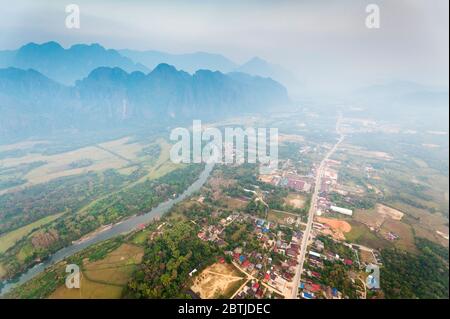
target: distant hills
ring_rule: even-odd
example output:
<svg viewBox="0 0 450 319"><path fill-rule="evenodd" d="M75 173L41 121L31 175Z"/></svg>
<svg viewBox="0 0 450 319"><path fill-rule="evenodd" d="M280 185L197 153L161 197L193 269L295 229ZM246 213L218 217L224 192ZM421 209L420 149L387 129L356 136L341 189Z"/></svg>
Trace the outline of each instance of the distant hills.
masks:
<svg viewBox="0 0 450 319"><path fill-rule="evenodd" d="M172 54L156 51L119 50L121 54L151 69L161 63L166 63L174 66L178 69L194 74L196 70L206 69L214 71L219 71L223 73L236 72L246 73L252 75L271 78L282 84L288 88L292 86L296 86L298 82L294 75L280 66L268 62L258 57L253 58L241 65L239 65L222 55L202 52L191 53L187 54Z"/></svg>
<svg viewBox="0 0 450 319"><path fill-rule="evenodd" d="M359 106L364 108L364 115L382 120L390 119L394 118L398 121L405 123L417 128L440 130L448 131L449 101L449 95L448 88L431 87L414 82L406 81L393 81L365 87L354 92L352 96L352 102Z"/></svg>
<svg viewBox="0 0 450 319"><path fill-rule="evenodd" d="M162 63L173 65L178 69L183 70L192 74L198 70L205 69L213 71L219 71L223 73L231 72L237 69L238 65L222 55L203 52L199 52L186 54L173 54L157 51L118 50L120 54L144 65L149 69L153 69L158 65Z"/></svg>
<svg viewBox="0 0 450 319"><path fill-rule="evenodd" d="M222 55L203 52L199 52L184 54L174 54L158 51L139 51L126 49L122 50L106 49L98 44L76 44L66 49L56 42L48 42L43 44L29 43L16 50L0 51L0 68L14 67L22 69L33 69L54 80L63 84L72 85L77 80L84 78L94 69L100 67L118 67L128 72L138 71L148 72L161 63L165 63L192 74L203 69L225 73L234 72L240 72L263 77L269 77L287 86L293 85L296 81L295 77L283 68L256 57L244 64L239 65Z"/></svg>
<svg viewBox="0 0 450 319"><path fill-rule="evenodd" d="M391 82L365 87L356 91L353 97L368 106L375 107L380 110L388 111L397 108L409 110L420 109L424 109L429 112L437 108L444 108L448 109L449 101L449 94L448 89L444 88L430 87L415 82L403 81L395 81Z"/></svg>
<svg viewBox="0 0 450 319"><path fill-rule="evenodd" d="M78 82L74 88L84 106L89 106L93 110L98 110L109 117L117 119L124 119L132 117L139 117L149 118L169 116L173 118L179 117L210 116L222 114L234 114L259 110L286 103L289 101L286 89L278 83L270 79L251 76L240 73L234 73L224 74L218 71L200 70L191 75L168 64L159 64L153 71L147 74L140 72L127 73L119 68L109 68L103 67L95 69L88 77Z"/></svg>
<svg viewBox="0 0 450 319"><path fill-rule="evenodd" d="M278 65L272 64L264 60L257 57L255 57L250 60L244 64L238 67L235 71L241 72L249 74L256 75L264 77L269 77L276 80L281 83L282 83L288 87L298 85L298 81L293 74Z"/></svg>
<svg viewBox="0 0 450 319"><path fill-rule="evenodd" d="M242 73L234 73L224 74L218 71L200 70L191 75L167 64L160 64L152 71L148 73L137 71L129 72L117 67L100 67L95 69L86 77L69 86L63 85L32 69L25 70L16 68L0 69L0 138L9 136L43 134L63 128L90 129L124 126L131 124L178 119L217 117L266 110L289 103L287 91L282 85L271 79L252 76Z"/></svg>
<svg viewBox="0 0 450 319"><path fill-rule="evenodd" d="M33 69L54 80L67 85L71 85L77 80L84 78L94 69L100 66L119 67L129 72L136 71L148 72L150 70L142 65L134 62L130 59L119 54L116 50L106 49L98 44L93 44L89 45L81 44L74 45L67 49L55 42L49 42L43 44L29 43L14 51L0 51L0 68L14 67L22 69Z"/></svg>

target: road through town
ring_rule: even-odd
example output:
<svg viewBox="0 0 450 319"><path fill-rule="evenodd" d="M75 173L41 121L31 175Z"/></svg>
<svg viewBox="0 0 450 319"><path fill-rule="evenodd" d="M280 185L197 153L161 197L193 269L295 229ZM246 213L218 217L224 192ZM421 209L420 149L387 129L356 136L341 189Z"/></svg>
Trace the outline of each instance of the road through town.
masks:
<svg viewBox="0 0 450 319"><path fill-rule="evenodd" d="M298 299L298 289L301 279L306 252L314 219L314 216L317 210L317 201L319 192L321 187L321 183L327 161L336 150L343 141L345 136L343 134L340 129L340 123L343 117L339 116L336 125L336 131L339 135L339 138L337 142L327 153L321 162L318 169L317 168L315 183L313 193L311 200L311 205L308 214L308 219L304 233L302 239L302 243L300 249L300 253L298 257L298 264L295 275L293 281L293 285L290 298L293 299Z"/></svg>

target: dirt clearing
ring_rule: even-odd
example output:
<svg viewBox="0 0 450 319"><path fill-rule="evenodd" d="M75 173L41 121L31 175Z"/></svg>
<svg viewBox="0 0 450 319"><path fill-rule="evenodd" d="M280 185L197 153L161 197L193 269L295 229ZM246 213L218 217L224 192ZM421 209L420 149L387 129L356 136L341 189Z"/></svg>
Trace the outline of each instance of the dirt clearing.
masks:
<svg viewBox="0 0 450 319"><path fill-rule="evenodd" d="M394 220L398 220L399 222L403 217L404 215L405 214L400 211L396 209L386 206L382 204L377 204L376 207L376 212L381 215L386 216Z"/></svg>
<svg viewBox="0 0 450 319"><path fill-rule="evenodd" d="M327 225L331 228L327 229L323 229L323 233L333 236L335 239L340 240L345 240L345 238L344 234L350 232L352 228L350 224L347 222L342 220L327 218L321 217L317 217L318 218L316 220L320 223Z"/></svg>
<svg viewBox="0 0 450 319"><path fill-rule="evenodd" d="M233 265L227 264L215 263L204 270L197 276L191 289L203 299L210 299L222 297L223 298L230 298L237 289L243 284L245 277Z"/></svg>
<svg viewBox="0 0 450 319"><path fill-rule="evenodd" d="M291 193L286 197L285 202L286 204L298 209L304 208L306 201L306 197L299 194Z"/></svg>

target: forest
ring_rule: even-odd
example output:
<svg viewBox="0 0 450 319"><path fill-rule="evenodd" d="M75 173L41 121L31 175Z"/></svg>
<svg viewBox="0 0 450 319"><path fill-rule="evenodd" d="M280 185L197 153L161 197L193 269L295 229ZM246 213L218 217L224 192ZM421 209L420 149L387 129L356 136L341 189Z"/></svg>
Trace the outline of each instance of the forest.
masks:
<svg viewBox="0 0 450 319"><path fill-rule="evenodd" d="M381 269L381 276L380 280L381 286L386 298L391 299L414 299L418 298L422 299L449 298L449 281L448 258L448 249L438 245L425 239L418 239L417 246L419 250L419 254L414 254L396 249L386 249L382 250L382 257L384 265Z"/></svg>
<svg viewBox="0 0 450 319"><path fill-rule="evenodd" d="M158 237L146 247L145 253L143 261L134 274L133 278L129 283L124 298L190 298L186 292L190 278L189 273L195 269L200 272L203 268L212 263L217 254L216 248L210 243L202 241L196 236L198 231L194 225L188 222L178 223Z"/></svg>

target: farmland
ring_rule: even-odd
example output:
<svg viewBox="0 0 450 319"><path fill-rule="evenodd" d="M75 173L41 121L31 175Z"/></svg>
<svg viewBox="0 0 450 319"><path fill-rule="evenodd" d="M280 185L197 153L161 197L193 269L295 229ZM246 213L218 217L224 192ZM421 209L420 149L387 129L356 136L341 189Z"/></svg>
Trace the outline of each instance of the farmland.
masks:
<svg viewBox="0 0 450 319"><path fill-rule="evenodd" d="M21 150L21 156L9 155L4 155L0 162L0 168L10 171L17 167L31 164L32 163L44 163L35 168L25 172L20 178L27 182L18 186L8 188L0 190L3 194L8 191L15 191L30 186L48 182L58 178L83 174L90 172L99 172L111 169L121 170L148 162L149 158L146 154L141 152L151 144L137 142L133 142L130 137L127 137L115 140L83 147L65 152L53 154L38 153L28 148L37 145L28 143L1 146L10 151L17 150ZM162 158L165 162L168 157L167 143L162 146L163 154ZM155 178L163 175L164 171L160 174L155 174ZM77 163L85 163L83 166ZM161 161L158 165L164 164Z"/></svg>
<svg viewBox="0 0 450 319"><path fill-rule="evenodd" d="M45 151L53 145L49 143L29 143L2 147L9 152L15 150L21 153L3 153L0 168L0 174L9 174L16 171L10 169L14 164L25 165L38 159L42 159L39 166L28 168L21 178L27 180L25 184L5 190L0 197L1 212L0 235L2 236L0 262L2 266L1 277L11 277L55 251L104 226L118 221L131 215L148 211L157 204L182 191L200 170L200 166L193 170L185 165L173 164L169 159L170 144L160 138L145 138L126 137L69 150L64 147L62 153ZM57 163L65 175L53 175L52 165ZM122 163L114 168L102 166L104 163ZM46 175L45 180L35 180L33 176ZM31 232L39 227L39 232Z"/></svg>
<svg viewBox="0 0 450 319"><path fill-rule="evenodd" d="M83 260L81 276L80 289L69 289L64 285L60 286L48 297L54 299L95 298L104 298L108 299L121 297L123 289L126 285L137 264L141 261L143 254L143 249L137 246L124 244L106 255L105 258L91 262L88 257Z"/></svg>

